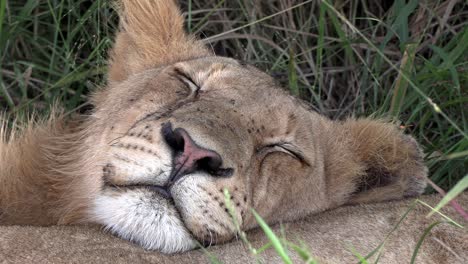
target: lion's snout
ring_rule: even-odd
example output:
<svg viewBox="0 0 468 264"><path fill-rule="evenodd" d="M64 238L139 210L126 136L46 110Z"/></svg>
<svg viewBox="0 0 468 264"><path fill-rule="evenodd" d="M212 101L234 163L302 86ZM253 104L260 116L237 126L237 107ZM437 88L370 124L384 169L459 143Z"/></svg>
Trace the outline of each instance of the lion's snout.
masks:
<svg viewBox="0 0 468 264"><path fill-rule="evenodd" d="M233 168L222 168L223 163L223 159L216 151L199 146L185 129L181 128L172 129L172 123L168 122L162 125L162 137L171 149L173 153L173 166L168 185L170 186L185 175L195 172L197 169L208 173L213 176L232 176L233 172Z"/></svg>

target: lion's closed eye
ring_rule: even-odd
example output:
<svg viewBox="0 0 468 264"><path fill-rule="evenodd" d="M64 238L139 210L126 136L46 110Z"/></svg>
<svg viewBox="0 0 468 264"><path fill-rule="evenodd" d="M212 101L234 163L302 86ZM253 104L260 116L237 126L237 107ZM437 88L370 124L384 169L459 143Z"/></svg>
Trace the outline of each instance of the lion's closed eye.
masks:
<svg viewBox="0 0 468 264"><path fill-rule="evenodd" d="M198 96L201 89L201 85L200 85L196 82L194 80L190 75L181 69L177 68L174 68L174 77L176 77L184 86L188 90L191 95L196 98Z"/></svg>
<svg viewBox="0 0 468 264"><path fill-rule="evenodd" d="M301 162L307 163L301 150L293 144L285 142L278 142L280 143L276 143L263 146L259 148L257 148L257 154L263 157L265 157L273 153L284 153L297 160Z"/></svg>

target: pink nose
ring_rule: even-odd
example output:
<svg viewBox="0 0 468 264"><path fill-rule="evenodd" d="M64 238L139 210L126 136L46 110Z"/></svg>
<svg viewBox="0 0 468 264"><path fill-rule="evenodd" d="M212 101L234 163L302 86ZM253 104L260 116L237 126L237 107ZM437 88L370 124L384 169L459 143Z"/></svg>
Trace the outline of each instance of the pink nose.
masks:
<svg viewBox="0 0 468 264"><path fill-rule="evenodd" d="M212 150L206 149L197 145L185 129L181 128L172 129L171 123L164 123L162 129L162 134L167 144L171 147L174 152L173 167L169 184L171 184L175 182L183 176L191 173L197 170L202 170L214 176L230 176L227 174L232 174L232 169L221 169L222 159L219 154Z"/></svg>

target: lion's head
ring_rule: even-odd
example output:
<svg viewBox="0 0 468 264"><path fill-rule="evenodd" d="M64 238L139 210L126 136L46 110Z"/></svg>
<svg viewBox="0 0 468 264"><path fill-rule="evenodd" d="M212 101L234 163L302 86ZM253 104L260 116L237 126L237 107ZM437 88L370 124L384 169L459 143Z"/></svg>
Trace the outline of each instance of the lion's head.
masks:
<svg viewBox="0 0 468 264"><path fill-rule="evenodd" d="M215 56L198 41L183 32L183 20L174 1L124 0L121 4L121 29L117 36L111 59L107 87L95 93L92 99L95 109L88 121L79 164L74 170L79 170L83 177L76 177L71 192L85 210L77 221L90 221L102 224L121 237L134 241L149 249L155 249L170 253L194 248L198 242L207 244L223 242L233 238L237 232L230 213L225 203L224 188L231 194L235 220L244 231L256 226L255 221L250 211L252 207L269 223L292 220L346 203L388 200L421 193L426 171L416 144L411 138L403 135L391 125L381 122L365 120L352 120L345 122L333 122L311 111L302 103L278 87L271 77L253 67L233 59Z"/></svg>
<svg viewBox="0 0 468 264"><path fill-rule="evenodd" d="M320 137L307 130L314 126L320 126L321 118L315 118L293 98L276 87L270 77L255 69L231 59L208 56L175 63L147 70L130 77L109 90L102 108L98 104L97 119L114 120L104 125L102 137L106 145L103 153L106 157L103 173L103 191L97 196L95 213L99 220L124 237L137 240L151 248L161 248L165 251L186 249L193 246L192 236L203 242L221 242L231 238L236 233L222 192L226 188L231 193L238 223L246 227L253 226L253 220L248 213L250 207L257 208L264 216L280 214L284 216L323 210L328 204L324 191L325 187L320 147L315 140ZM283 210L293 204L293 211ZM303 198L306 189L311 193Z"/></svg>

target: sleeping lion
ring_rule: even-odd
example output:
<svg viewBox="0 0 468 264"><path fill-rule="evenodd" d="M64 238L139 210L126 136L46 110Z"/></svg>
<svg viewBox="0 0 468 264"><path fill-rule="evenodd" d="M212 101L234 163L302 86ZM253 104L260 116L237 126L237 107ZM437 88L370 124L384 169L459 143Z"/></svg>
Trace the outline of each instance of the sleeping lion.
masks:
<svg viewBox="0 0 468 264"><path fill-rule="evenodd" d="M121 25L110 57L107 86L94 93L90 100L95 107L91 114L66 121L58 112L46 122L31 124L20 132L1 130L0 153L0 225L44 225L98 223L118 236L136 243L147 249L170 253L192 250L199 245L217 244L229 241L238 233L233 222L237 222L243 231L257 227L251 208L270 224L295 220L344 205L378 202L416 196L422 193L426 185L427 170L417 143L411 136L405 135L393 124L373 119L350 119L343 121L333 121L310 110L308 106L278 87L271 77L252 66L230 58L216 56L198 40L183 31L183 17L174 1L122 0L120 4ZM230 193L234 212L232 216L225 203L224 189Z"/></svg>

